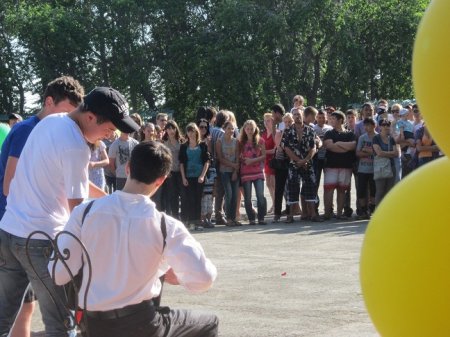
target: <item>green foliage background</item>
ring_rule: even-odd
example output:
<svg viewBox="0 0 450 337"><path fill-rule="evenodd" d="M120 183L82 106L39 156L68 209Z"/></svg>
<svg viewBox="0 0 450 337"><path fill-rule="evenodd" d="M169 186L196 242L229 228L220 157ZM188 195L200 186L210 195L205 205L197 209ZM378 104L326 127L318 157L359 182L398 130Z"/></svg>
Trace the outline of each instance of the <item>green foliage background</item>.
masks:
<svg viewBox="0 0 450 337"><path fill-rule="evenodd" d="M275 102L280 102L289 108L294 94L304 94L309 105L336 105L344 108L350 103L381 98L407 98L413 96L411 77L411 61L415 31L430 0L191 0L3 0L0 5L0 111L24 113L25 92L29 91L40 94L50 80L63 74L73 75L84 85L87 91L98 85L114 86L128 97L132 110L143 113L163 108L169 108L181 122L191 119L200 105L212 105L234 111L240 121L250 118L257 118Z"/></svg>

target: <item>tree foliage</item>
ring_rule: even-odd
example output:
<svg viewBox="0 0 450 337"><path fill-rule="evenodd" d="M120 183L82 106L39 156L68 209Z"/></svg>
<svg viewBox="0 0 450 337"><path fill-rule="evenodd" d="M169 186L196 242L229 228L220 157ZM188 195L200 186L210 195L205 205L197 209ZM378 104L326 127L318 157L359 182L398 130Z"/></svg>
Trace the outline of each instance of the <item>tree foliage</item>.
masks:
<svg viewBox="0 0 450 337"><path fill-rule="evenodd" d="M14 110L24 113L24 92L41 93L47 82L63 73L74 76L89 90L98 85L114 86L126 94L134 111L149 111L164 107L172 108L177 119L188 121L200 105L213 105L235 111L239 119L256 118L277 101L288 107L294 94L303 94L311 105L332 104L343 107L350 103L383 97L400 98L412 96L411 61L415 30L430 0L143 0L4 0L0 5L0 108L6 112Z"/></svg>

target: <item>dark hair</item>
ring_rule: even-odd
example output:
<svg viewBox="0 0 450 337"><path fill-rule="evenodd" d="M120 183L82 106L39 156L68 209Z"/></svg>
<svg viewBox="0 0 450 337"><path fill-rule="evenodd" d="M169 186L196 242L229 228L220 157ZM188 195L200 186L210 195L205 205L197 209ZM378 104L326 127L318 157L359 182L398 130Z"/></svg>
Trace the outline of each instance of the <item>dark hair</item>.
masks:
<svg viewBox="0 0 450 337"><path fill-rule="evenodd" d="M57 78L47 84L47 86L44 92L43 98L44 102L47 97L52 97L55 104L57 104L63 100L68 99L72 105L77 106L83 101L84 93L84 89L79 82L70 76L64 76Z"/></svg>
<svg viewBox="0 0 450 337"><path fill-rule="evenodd" d="M341 111L337 110L337 111L332 112L330 116L334 116L335 118L339 120L343 123L345 122L346 118L345 119L345 114Z"/></svg>
<svg viewBox="0 0 450 337"><path fill-rule="evenodd" d="M371 118L365 118L363 121L363 125L365 125L369 124L373 126L377 125L376 124L375 121Z"/></svg>
<svg viewBox="0 0 450 337"><path fill-rule="evenodd" d="M168 128L172 128L176 130L175 135L176 140L180 142L184 141L183 140L183 137L180 130L178 125L177 124L174 120L168 120L167 124L165 125L165 129L164 131L168 129ZM165 132L162 139L163 141L167 141L169 138L168 134L169 133Z"/></svg>
<svg viewBox="0 0 450 337"><path fill-rule="evenodd" d="M273 105L271 109L273 112L281 114L283 116L285 113L285 109L283 105L279 103L278 103L274 105Z"/></svg>
<svg viewBox="0 0 450 337"><path fill-rule="evenodd" d="M172 159L171 151L162 143L157 141L144 141L134 147L132 151L129 166L130 164L130 178L139 182L147 184L151 184L159 178L168 175L171 169Z"/></svg>
<svg viewBox="0 0 450 337"><path fill-rule="evenodd" d="M105 116L104 116L100 114L95 114L96 118L96 121L97 125L104 124L102 123L110 122L110 119ZM81 104L78 108L81 113L86 113L84 112L90 111L88 106L85 104Z"/></svg>
<svg viewBox="0 0 450 337"><path fill-rule="evenodd" d="M345 115L346 113L346 116L350 115L357 116L357 111L354 109L347 109Z"/></svg>
<svg viewBox="0 0 450 337"><path fill-rule="evenodd" d="M229 119L229 115L228 114L225 110L222 110L218 112L216 116L216 127L221 128L225 122Z"/></svg>
<svg viewBox="0 0 450 337"><path fill-rule="evenodd" d="M210 122L217 114L217 110L213 107L207 107L206 109L206 113L204 118Z"/></svg>
<svg viewBox="0 0 450 337"><path fill-rule="evenodd" d="M210 134L209 125L209 121L207 119L203 118L199 120L198 119L197 123L196 123L200 130L200 125L201 123L205 123L206 125L206 130L207 130L205 135L202 137L204 138L208 137Z"/></svg>

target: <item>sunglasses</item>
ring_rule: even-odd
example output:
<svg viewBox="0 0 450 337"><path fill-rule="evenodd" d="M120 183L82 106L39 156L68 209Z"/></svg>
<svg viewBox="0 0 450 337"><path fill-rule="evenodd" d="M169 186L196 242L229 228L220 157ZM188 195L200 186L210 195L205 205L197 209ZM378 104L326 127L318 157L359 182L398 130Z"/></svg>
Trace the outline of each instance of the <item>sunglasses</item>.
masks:
<svg viewBox="0 0 450 337"><path fill-rule="evenodd" d="M390 127L392 125L389 123L383 123L379 125L382 126L386 126Z"/></svg>
<svg viewBox="0 0 450 337"><path fill-rule="evenodd" d="M393 114L394 113L398 113L401 111L396 109L395 110L391 110Z"/></svg>

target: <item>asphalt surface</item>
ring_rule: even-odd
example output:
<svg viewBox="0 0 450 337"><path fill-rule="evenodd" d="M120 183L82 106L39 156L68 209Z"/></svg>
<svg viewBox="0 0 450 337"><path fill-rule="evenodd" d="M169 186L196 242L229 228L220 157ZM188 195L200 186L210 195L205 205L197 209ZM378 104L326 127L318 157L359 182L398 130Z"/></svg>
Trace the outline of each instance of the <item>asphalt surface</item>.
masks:
<svg viewBox="0 0 450 337"><path fill-rule="evenodd" d="M202 294L191 294L179 286L165 285L161 304L176 308L186 308L211 312L218 315L220 322L220 336L229 337L372 337L379 336L371 323L364 306L359 280L359 264L360 250L368 221L339 221L335 219L322 223L315 223L296 220L293 224L271 223L272 216L267 216L268 226L245 226L232 228L221 226L201 232L194 232L194 236L201 242L207 254L218 268L218 277L212 289ZM34 337L45 335L38 309L33 316L32 331Z"/></svg>

